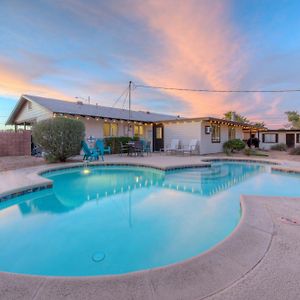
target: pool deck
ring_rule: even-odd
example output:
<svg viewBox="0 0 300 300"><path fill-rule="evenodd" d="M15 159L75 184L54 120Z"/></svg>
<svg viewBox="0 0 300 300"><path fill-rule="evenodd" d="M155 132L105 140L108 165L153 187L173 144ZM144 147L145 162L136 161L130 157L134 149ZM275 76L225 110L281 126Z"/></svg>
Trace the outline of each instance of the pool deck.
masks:
<svg viewBox="0 0 300 300"><path fill-rule="evenodd" d="M0 299L132 299L246 299L300 299L300 226L287 220L294 220L300 222L300 198L247 196L241 196L242 216L240 223L231 235L223 241L208 251L184 262L165 267L122 275L94 277L55 277L20 275L9 273L0 273ZM32 187L52 183L37 174L50 168L69 167L80 164L66 164L44 165L10 171L0 172L0 197L7 194L20 191ZM159 155L139 158L112 156L107 157L105 163L130 164L138 164L163 169L173 167L188 166L206 166L210 163L205 161L215 157L202 156L182 157ZM274 168L284 171L300 172L300 163L288 161L276 161L263 158L254 159L279 163Z"/></svg>

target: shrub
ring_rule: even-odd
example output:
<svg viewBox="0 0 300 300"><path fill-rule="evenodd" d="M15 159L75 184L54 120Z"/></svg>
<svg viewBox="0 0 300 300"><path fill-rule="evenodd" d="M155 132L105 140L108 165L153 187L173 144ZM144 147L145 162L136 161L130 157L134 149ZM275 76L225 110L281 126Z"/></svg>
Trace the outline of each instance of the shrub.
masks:
<svg viewBox="0 0 300 300"><path fill-rule="evenodd" d="M300 146L298 146L290 150L289 154L294 155L300 155Z"/></svg>
<svg viewBox="0 0 300 300"><path fill-rule="evenodd" d="M271 150L283 151L287 151L287 145L283 143L278 144L274 145L271 147Z"/></svg>
<svg viewBox="0 0 300 300"><path fill-rule="evenodd" d="M240 151L244 149L246 145L242 140L238 139L233 139L224 143L223 146L224 151L228 154L233 152L236 151Z"/></svg>
<svg viewBox="0 0 300 300"><path fill-rule="evenodd" d="M104 141L106 146L110 146L112 153L112 154L116 154L120 153L120 143L125 144L131 141L139 140L139 138L137 137L107 137L109 138L105 138Z"/></svg>
<svg viewBox="0 0 300 300"><path fill-rule="evenodd" d="M41 121L34 125L32 131L33 141L45 151L45 159L49 162L56 162L60 161L63 162L67 160L68 158L79 154L81 149L81 142L84 138L85 132L85 127L83 123L79 120L68 119L61 117Z"/></svg>

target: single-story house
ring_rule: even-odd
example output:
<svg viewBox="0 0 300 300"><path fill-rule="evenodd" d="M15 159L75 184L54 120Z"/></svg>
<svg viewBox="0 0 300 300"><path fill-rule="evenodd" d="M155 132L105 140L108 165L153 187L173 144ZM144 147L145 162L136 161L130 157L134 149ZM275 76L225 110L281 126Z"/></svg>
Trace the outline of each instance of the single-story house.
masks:
<svg viewBox="0 0 300 300"><path fill-rule="evenodd" d="M265 132L261 132L261 137L260 148L267 150L268 150L273 146L279 144L284 144L289 148L300 146L300 129L281 129L277 130L268 130Z"/></svg>
<svg viewBox="0 0 300 300"><path fill-rule="evenodd" d="M96 138L102 138L116 136L138 136L151 142L153 151L159 151L171 143L171 139L179 139L182 146L188 145L192 139L197 139L199 144L199 154L206 154L222 152L223 143L231 139L237 138L245 140L252 134L260 135L259 129L254 126L242 123L211 117L185 118L177 116L140 111L131 111L123 109L87 104L79 101L75 102L66 101L29 95L22 95L8 119L6 125L25 126L30 126L39 121L59 116L63 116L67 118L75 118L83 121L86 129L86 137L92 136Z"/></svg>

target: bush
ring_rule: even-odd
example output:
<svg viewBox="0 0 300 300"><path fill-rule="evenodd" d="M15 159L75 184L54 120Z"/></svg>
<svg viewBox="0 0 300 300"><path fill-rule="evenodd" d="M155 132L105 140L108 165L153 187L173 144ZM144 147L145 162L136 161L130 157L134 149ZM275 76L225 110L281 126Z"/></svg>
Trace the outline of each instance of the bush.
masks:
<svg viewBox="0 0 300 300"><path fill-rule="evenodd" d="M242 140L238 139L233 139L228 141L223 144L223 148L224 150L227 154L232 153L235 151L240 151L244 149L246 145Z"/></svg>
<svg viewBox="0 0 300 300"><path fill-rule="evenodd" d="M300 155L300 146L298 146L290 150L289 154L294 155Z"/></svg>
<svg viewBox="0 0 300 300"><path fill-rule="evenodd" d="M110 146L112 153L112 154L116 154L120 153L120 143L125 144L129 142L130 141L135 141L140 139L137 137L110 137L104 139L105 145L106 146Z"/></svg>
<svg viewBox="0 0 300 300"><path fill-rule="evenodd" d="M283 143L278 144L274 145L269 149L273 150L282 151L287 151L287 145Z"/></svg>
<svg viewBox="0 0 300 300"><path fill-rule="evenodd" d="M41 121L34 125L32 131L33 139L34 143L41 147L45 153L45 159L49 162L57 162L59 161L64 162L70 157L80 154L81 146L81 142L84 138L85 132L85 127L82 121L77 120L69 119L61 117Z"/></svg>

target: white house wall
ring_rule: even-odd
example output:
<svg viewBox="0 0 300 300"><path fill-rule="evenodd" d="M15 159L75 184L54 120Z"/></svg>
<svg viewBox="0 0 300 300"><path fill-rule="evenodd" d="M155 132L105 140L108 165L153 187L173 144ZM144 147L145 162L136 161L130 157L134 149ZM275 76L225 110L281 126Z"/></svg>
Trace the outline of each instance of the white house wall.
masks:
<svg viewBox="0 0 300 300"><path fill-rule="evenodd" d="M52 112L51 112L45 108L34 102L30 101L31 105L31 108L29 108L29 101L26 101L23 106L16 118L15 123L20 124L24 123L25 122L29 123L30 122L38 122L52 117Z"/></svg>
<svg viewBox="0 0 300 300"><path fill-rule="evenodd" d="M165 147L169 146L171 143L172 139L179 139L181 146L189 145L191 139L197 139L200 143L201 135L201 123L200 121L198 122L188 122L168 123L164 123L164 143Z"/></svg>
<svg viewBox="0 0 300 300"><path fill-rule="evenodd" d="M205 134L205 126L211 126L210 122L200 121L195 121L193 122L181 122L175 123L171 122L169 123L164 123L164 144L167 148L171 143L172 139L179 139L181 147L188 145L191 139L197 139L199 142L199 146L200 154L209 154L223 152L223 143L228 141L228 125L221 124L221 143L212 143L211 138L211 134ZM244 137L242 127L236 127L236 139L243 139Z"/></svg>
<svg viewBox="0 0 300 300"><path fill-rule="evenodd" d="M208 122L203 121L201 127L201 137L200 154L210 154L223 152L223 145L227 140L228 142L228 128L230 128L226 125L220 125L221 129L221 139L220 143L212 143L211 138L211 133L206 135L205 130L205 126L210 126L212 125ZM236 133L236 138L239 139L243 140L244 138L242 127L235 127Z"/></svg>

